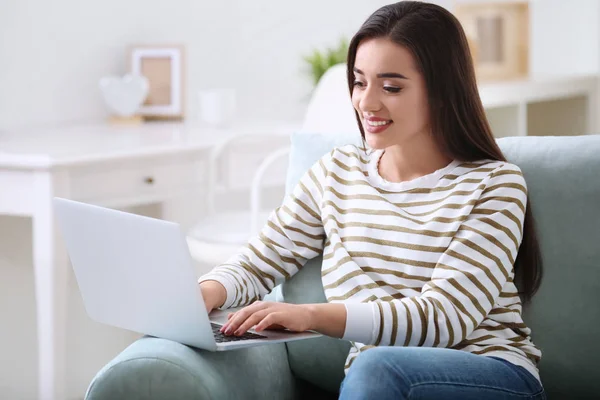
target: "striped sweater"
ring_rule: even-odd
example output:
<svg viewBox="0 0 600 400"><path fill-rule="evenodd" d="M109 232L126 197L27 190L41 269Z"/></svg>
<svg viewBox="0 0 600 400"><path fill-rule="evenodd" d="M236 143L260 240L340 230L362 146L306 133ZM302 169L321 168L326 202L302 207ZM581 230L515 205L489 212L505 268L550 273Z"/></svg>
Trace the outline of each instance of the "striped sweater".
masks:
<svg viewBox="0 0 600 400"><path fill-rule="evenodd" d="M346 370L359 353L375 346L419 346L452 348L486 356L495 356L524 367L539 379L537 365L542 353L530 340L530 329L523 323L520 300L513 279L513 265L521 242L527 198L526 184L519 167L506 162L484 160L477 162L454 161L444 168L427 175L406 182L388 182L378 174L378 162L384 150L366 150L351 145L333 150L319 161L305 174L294 190L272 214L263 230L237 254L199 279L218 280L227 290L227 299L222 308L247 305L269 293L274 287L295 274L307 260L323 254L322 282L328 302L345 304L347 316L344 338L353 342L346 364Z"/></svg>

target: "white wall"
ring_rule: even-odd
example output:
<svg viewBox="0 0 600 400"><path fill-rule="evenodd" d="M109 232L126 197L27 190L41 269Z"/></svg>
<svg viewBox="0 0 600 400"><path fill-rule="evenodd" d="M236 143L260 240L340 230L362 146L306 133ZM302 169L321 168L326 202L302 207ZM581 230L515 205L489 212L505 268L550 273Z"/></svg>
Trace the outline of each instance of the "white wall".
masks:
<svg viewBox="0 0 600 400"><path fill-rule="evenodd" d="M196 94L199 89L218 86L235 86L240 94L240 119L264 118L299 119L302 115L305 101L311 87L310 79L303 74L301 57L313 48L336 44L341 35L350 36L368 15L386 1L356 1L352 5L342 0L328 1L308 0L299 2L268 0L195 1L191 0L115 0L93 1L63 0L2 0L0 6L0 129L32 125L101 120L106 116L97 87L98 80L104 75L125 73L126 69L126 47L131 44L184 43L187 49L187 75L188 113L193 121L196 105Z"/></svg>
<svg viewBox="0 0 600 400"><path fill-rule="evenodd" d="M534 75L572 74L594 74L599 72L600 68L600 0L576 0L572 1L556 0L532 0L530 3L531 23L530 27L532 44L530 48L531 62L530 68Z"/></svg>
<svg viewBox="0 0 600 400"><path fill-rule="evenodd" d="M107 116L96 85L102 75L126 73L126 47L131 44L184 43L187 48L187 109L190 121L196 120L196 92L204 87L235 86L240 97L238 117L243 120L254 119L300 120L312 82L303 72L302 56L312 49L336 44L341 35L350 37L370 13L387 2L382 0L307 0L303 1L247 0L212 1L190 0L116 0L94 1L62 0L1 0L0 8L0 130L24 126L102 120ZM534 74L598 72L598 1L532 0L532 70ZM453 0L437 0L436 3L451 7Z"/></svg>

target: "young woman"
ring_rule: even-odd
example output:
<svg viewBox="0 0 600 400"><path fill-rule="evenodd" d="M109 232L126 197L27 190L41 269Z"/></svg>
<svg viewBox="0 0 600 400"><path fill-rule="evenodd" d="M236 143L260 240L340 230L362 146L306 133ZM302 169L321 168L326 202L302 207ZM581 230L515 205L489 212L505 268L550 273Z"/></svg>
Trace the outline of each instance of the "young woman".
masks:
<svg viewBox="0 0 600 400"><path fill-rule="evenodd" d="M255 326L257 331L280 326L297 332L310 329L352 342L340 395L342 399L545 399L537 367L542 352L530 340L531 332L521 317L522 298L526 302L540 285L542 265L524 178L519 167L507 162L493 137L480 100L466 38L458 20L442 7L420 2L405 1L383 7L370 16L351 41L347 60L349 89L366 148L349 145L329 152L307 172L290 196L272 214L265 228L237 255L199 280L208 309L250 305L231 315L222 331L238 335ZM294 275L307 260L323 253L322 282L329 303L300 305L258 301L278 284Z"/></svg>

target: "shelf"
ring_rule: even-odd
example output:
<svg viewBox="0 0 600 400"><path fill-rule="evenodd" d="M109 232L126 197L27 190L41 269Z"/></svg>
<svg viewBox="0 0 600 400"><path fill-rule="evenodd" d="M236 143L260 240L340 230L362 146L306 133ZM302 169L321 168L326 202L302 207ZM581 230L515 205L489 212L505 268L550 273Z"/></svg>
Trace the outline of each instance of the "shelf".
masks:
<svg viewBox="0 0 600 400"><path fill-rule="evenodd" d="M596 110L598 87L598 77L594 75L583 76L546 78L479 84L480 95L495 137L518 136L569 135L581 135L597 132Z"/></svg>

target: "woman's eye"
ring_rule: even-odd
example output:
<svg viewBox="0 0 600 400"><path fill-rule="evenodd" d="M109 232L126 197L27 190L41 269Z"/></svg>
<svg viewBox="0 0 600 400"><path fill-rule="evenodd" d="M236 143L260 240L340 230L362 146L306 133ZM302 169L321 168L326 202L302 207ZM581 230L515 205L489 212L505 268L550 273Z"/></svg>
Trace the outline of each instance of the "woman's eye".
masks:
<svg viewBox="0 0 600 400"><path fill-rule="evenodd" d="M384 86L384 90L390 93L399 93L401 90L401 88L397 87L388 86Z"/></svg>
<svg viewBox="0 0 600 400"><path fill-rule="evenodd" d="M358 87L362 87L364 86L363 82L359 81L354 81L353 86Z"/></svg>

